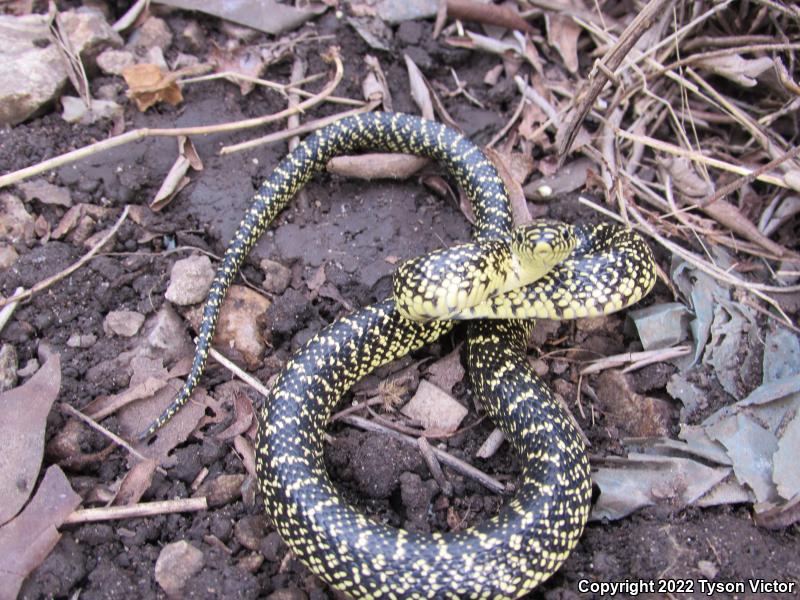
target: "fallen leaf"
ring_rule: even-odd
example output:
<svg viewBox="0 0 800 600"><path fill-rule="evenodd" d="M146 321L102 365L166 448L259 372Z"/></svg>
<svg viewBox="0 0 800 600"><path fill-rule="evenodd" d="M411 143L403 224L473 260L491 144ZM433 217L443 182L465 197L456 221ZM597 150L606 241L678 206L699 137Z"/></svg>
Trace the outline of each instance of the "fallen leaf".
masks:
<svg viewBox="0 0 800 600"><path fill-rule="evenodd" d="M27 382L0 395L0 404L5 415L0 421L0 494L0 523L4 523L17 514L32 493L41 466L44 448L46 420L52 405L59 393L61 380L60 357L42 344L39 351L43 365Z"/></svg>
<svg viewBox="0 0 800 600"><path fill-rule="evenodd" d="M120 486L111 504L115 506L129 506L137 504L151 485L156 468L156 463L151 460L144 460L136 463L126 474L121 481Z"/></svg>
<svg viewBox="0 0 800 600"><path fill-rule="evenodd" d="M190 139L184 136L178 136L178 155L170 170L149 206L154 211L159 211L171 202L171 201L190 181L186 174L190 168L200 172L203 168L203 164Z"/></svg>
<svg viewBox="0 0 800 600"><path fill-rule="evenodd" d="M546 13L547 33L548 43L558 51L562 58L567 69L572 73L577 73L579 64L578 59L577 44L578 38L582 30L580 26L568 15Z"/></svg>
<svg viewBox="0 0 800 600"><path fill-rule="evenodd" d="M158 102L162 101L174 106L183 101L182 92L176 82L176 74L164 72L159 66L152 64L137 64L124 69L122 74L129 88L128 94L135 102L139 110L143 112Z"/></svg>
<svg viewBox="0 0 800 600"><path fill-rule="evenodd" d="M418 67L408 55L404 53L404 58L408 73L410 90L412 97L419 108L422 116L427 119L434 120L434 112L433 103L430 92L423 75Z"/></svg>
<svg viewBox="0 0 800 600"><path fill-rule="evenodd" d="M259 0L259 2L231 2L227 0L209 0L199 3L194 0L155 0L159 3L189 11L199 11L208 14L274 35L295 29L310 19L327 10L327 6L307 4L305 8L298 8L271 0Z"/></svg>
<svg viewBox="0 0 800 600"><path fill-rule="evenodd" d="M248 431L251 425L255 420L255 412L252 403L245 390L245 387L239 382L235 381L218 387L215 391L218 401L223 405L230 402L233 406L234 412L234 420L226 429L216 434L214 437L219 440L225 440L236 437Z"/></svg>
<svg viewBox="0 0 800 600"><path fill-rule="evenodd" d="M231 49L227 48L222 48L214 44L209 53L209 59L215 66L215 73L233 73L245 76L249 78L260 78L266 68L267 62L257 47L249 46L237 46ZM237 82L243 96L248 94L255 88L255 82L240 78Z"/></svg>
<svg viewBox="0 0 800 600"><path fill-rule="evenodd" d="M757 77L774 66L773 59L766 56L753 59L746 59L739 55L733 54L705 58L698 60L696 64L701 68L710 71L746 87L753 87L757 85Z"/></svg>
<svg viewBox="0 0 800 600"><path fill-rule="evenodd" d="M69 190L67 188L54 185L43 179L37 179L35 180L20 182L16 184L23 193L27 201L38 200L45 204L62 206L68 208L72 207L72 201Z"/></svg>
<svg viewBox="0 0 800 600"><path fill-rule="evenodd" d="M73 491L66 477L58 466L51 466L46 472L36 494L26 508L15 518L0 528L0 595L4 598L15 598L23 582L30 572L40 565L57 543L62 535L56 530L81 502L81 497Z"/></svg>

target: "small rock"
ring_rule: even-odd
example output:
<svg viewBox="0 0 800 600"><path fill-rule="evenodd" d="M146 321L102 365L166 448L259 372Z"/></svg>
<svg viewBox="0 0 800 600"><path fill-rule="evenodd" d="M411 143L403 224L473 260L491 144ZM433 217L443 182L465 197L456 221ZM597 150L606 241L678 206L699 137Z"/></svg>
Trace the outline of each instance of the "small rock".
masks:
<svg viewBox="0 0 800 600"><path fill-rule="evenodd" d="M18 253L13 246L8 245L4 244L0 244L0 269L6 269L13 265L19 257Z"/></svg>
<svg viewBox="0 0 800 600"><path fill-rule="evenodd" d="M697 566L699 571L707 578L710 580L714 580L718 573L718 569L716 565L711 561L703 560L699 560Z"/></svg>
<svg viewBox="0 0 800 600"><path fill-rule="evenodd" d="M179 541L165 546L161 551L155 565L155 579L169 597L180 597L185 584L203 568L204 556L201 551L185 541Z"/></svg>
<svg viewBox="0 0 800 600"><path fill-rule="evenodd" d="M250 573L256 573L262 565L264 561L264 557L257 553L253 553L239 559L237 562L238 567Z"/></svg>
<svg viewBox="0 0 800 600"><path fill-rule="evenodd" d="M234 527L234 536L239 543L246 548L254 551L259 549L262 540L266 534L266 525L264 517L260 515L248 515L239 520Z"/></svg>
<svg viewBox="0 0 800 600"><path fill-rule="evenodd" d="M122 75L122 71L126 68L132 66L137 62L134 54L127 50L108 49L101 53L97 58L97 65L104 73L112 75Z"/></svg>
<svg viewBox="0 0 800 600"><path fill-rule="evenodd" d="M540 359L536 359L531 361L531 365L535 372L538 376L542 377L546 376L549 371L548 364L544 360Z"/></svg>
<svg viewBox="0 0 800 600"><path fill-rule="evenodd" d="M21 182L16 185L23 193L26 201L30 201L37 200L45 204L62 206L68 208L72 206L72 200L68 188L57 186L50 183L42 178L36 180Z"/></svg>
<svg viewBox="0 0 800 600"><path fill-rule="evenodd" d="M32 242L35 236L34 232L35 220L27 211L19 198L9 193L3 193L0 197L0 239L5 241L16 242L21 241Z"/></svg>
<svg viewBox="0 0 800 600"><path fill-rule="evenodd" d="M206 47L206 39L202 29L196 21L191 21L183 29L180 34L181 37L191 50L195 52L205 51ZM224 20L223 23L227 23Z"/></svg>
<svg viewBox="0 0 800 600"><path fill-rule="evenodd" d="M17 380L17 375L18 361L16 351L13 345L7 343L0 346L0 392L4 392L15 387Z"/></svg>
<svg viewBox="0 0 800 600"><path fill-rule="evenodd" d="M454 432L468 412L466 408L448 394L433 384L422 379L416 392L409 402L401 409L402 413L418 422L426 429L445 432Z"/></svg>
<svg viewBox="0 0 800 600"><path fill-rule="evenodd" d="M427 518L429 506L433 497L439 489L435 481L431 479L424 481L417 473L403 472L400 477L401 498L406 510L406 515L410 525L414 530L428 532L430 528Z"/></svg>
<svg viewBox="0 0 800 600"><path fill-rule="evenodd" d="M214 277L214 270L208 257L204 255L196 255L177 261L173 266L169 285L164 296L172 303L181 306L186 306L198 303L204 300L209 290Z"/></svg>
<svg viewBox="0 0 800 600"><path fill-rule="evenodd" d="M262 334L264 316L271 303L268 299L246 287L237 285L231 287L221 308L214 344L224 352L228 349L235 351L246 363L251 368L258 368L267 345ZM189 318L194 322L198 323L202 315L202 309L198 308Z"/></svg>
<svg viewBox="0 0 800 600"><path fill-rule="evenodd" d="M59 20L70 41L72 46L80 55L85 64L94 65L96 57L105 49L111 47L119 47L123 45L123 41L119 34L113 29L99 10L87 7L82 7L75 10L66 11L59 14Z"/></svg>
<svg viewBox="0 0 800 600"><path fill-rule="evenodd" d="M267 596L267 600L308 600L306 593L296 588L289 587L277 590Z"/></svg>
<svg viewBox="0 0 800 600"><path fill-rule="evenodd" d="M61 99L63 109L61 117L67 122L88 125L96 122L102 119L116 119L122 117L124 111L121 105L117 104L116 101L92 99L88 107L81 98L64 95Z"/></svg>
<svg viewBox="0 0 800 600"><path fill-rule="evenodd" d="M238 499L241 495L241 488L245 480L245 475L241 474L223 474L212 480L208 480L203 483L194 495L194 497L199 497L206 496L209 507L217 507L226 505Z"/></svg>
<svg viewBox="0 0 800 600"><path fill-rule="evenodd" d="M280 263L267 259L263 259L260 264L261 270L264 272L265 276L262 286L267 292L275 294L282 294L290 284L292 276L291 270Z"/></svg>
<svg viewBox="0 0 800 600"><path fill-rule="evenodd" d="M137 29L133 33L130 37L127 46L135 50L146 51L154 46L164 51L172 44L172 33L167 24L163 19L151 16Z"/></svg>
<svg viewBox="0 0 800 600"><path fill-rule="evenodd" d="M124 337L132 337L138 333L145 319L144 315L135 311L125 310L119 310L108 313L103 322L103 328L107 335L118 335Z"/></svg>
<svg viewBox="0 0 800 600"><path fill-rule="evenodd" d="M50 19L45 15L32 14L18 17L5 15L0 15L0 125L16 125L33 116L59 94L67 79L67 74L60 52L54 43L50 43L49 23Z"/></svg>
<svg viewBox="0 0 800 600"><path fill-rule="evenodd" d="M68 339L66 343L68 347L77 348L88 348L92 346L96 343L97 339L95 335L90 333L88 334L73 333Z"/></svg>
<svg viewBox="0 0 800 600"><path fill-rule="evenodd" d="M269 562L280 562L283 558L288 549L287 545L283 541L280 535L276 531L272 531L260 541L259 551Z"/></svg>
<svg viewBox="0 0 800 600"><path fill-rule="evenodd" d="M396 24L405 21L413 21L430 18L436 15L438 6L437 0L417 0L409 2L397 2L394 0L379 0L375 6L375 10L380 19L389 24Z"/></svg>

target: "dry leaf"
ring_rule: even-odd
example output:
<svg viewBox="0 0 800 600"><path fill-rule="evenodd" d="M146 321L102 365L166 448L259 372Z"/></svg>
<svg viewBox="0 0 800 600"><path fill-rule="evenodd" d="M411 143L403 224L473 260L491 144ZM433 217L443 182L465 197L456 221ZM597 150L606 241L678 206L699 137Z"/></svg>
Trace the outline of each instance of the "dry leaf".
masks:
<svg viewBox="0 0 800 600"><path fill-rule="evenodd" d="M579 64L578 61L577 42L581 29L570 16L557 14L548 14L547 20L548 30L548 43L558 51L564 61L566 68L572 73L577 73Z"/></svg>
<svg viewBox="0 0 800 600"><path fill-rule="evenodd" d="M185 175L190 167L198 171L203 170L203 164L190 139L184 136L178 137L179 154L151 203L150 208L154 211L159 211L171 201L191 180Z"/></svg>
<svg viewBox="0 0 800 600"><path fill-rule="evenodd" d="M135 464L122 479L120 486L111 505L120 506L129 506L137 504L150 486L157 466L153 460L145 460Z"/></svg>
<svg viewBox="0 0 800 600"><path fill-rule="evenodd" d="M31 494L38 476L43 457L45 428L47 416L60 390L61 376L59 355L51 352L43 343L40 347L40 358L44 364L27 382L0 395L0 405L5 413L0 422L0 490L2 497L0 504L0 523L4 523L17 514Z"/></svg>
<svg viewBox="0 0 800 600"><path fill-rule="evenodd" d="M412 155L395 153L389 154L378 153L353 156L334 157L327 163L327 172L350 178L358 178L367 180L384 179L404 180L411 176L425 166L430 163L430 159Z"/></svg>
<svg viewBox="0 0 800 600"><path fill-rule="evenodd" d="M139 64L125 68L122 73L129 88L128 94L136 103L138 109L143 112L161 100L174 106L180 103L183 99L181 91L177 84L175 74L166 73L158 66L154 64Z"/></svg>
<svg viewBox="0 0 800 600"><path fill-rule="evenodd" d="M4 598L15 598L24 580L35 568L41 564L60 539L61 535L57 529L81 502L81 497L73 491L66 477L58 466L51 466L46 472L35 496L22 513L0 529L0 596Z"/></svg>
<svg viewBox="0 0 800 600"><path fill-rule="evenodd" d="M710 71L746 87L754 87L758 83L756 78L768 69L775 66L771 57L762 57L754 59L746 59L736 54L732 55L715 56L700 60L696 63L699 67Z"/></svg>
<svg viewBox="0 0 800 600"><path fill-rule="evenodd" d="M404 59L407 67L412 98L420 109L422 116L427 119L434 120L434 110L430 92L424 77L418 67L408 55L404 53Z"/></svg>
<svg viewBox="0 0 800 600"><path fill-rule="evenodd" d="M215 66L215 73L228 72L255 78L260 78L267 64L260 51L257 47L245 46L238 46L232 49L223 48L213 45L209 54L209 59ZM237 82L243 96L248 94L255 88L255 83L240 78Z"/></svg>

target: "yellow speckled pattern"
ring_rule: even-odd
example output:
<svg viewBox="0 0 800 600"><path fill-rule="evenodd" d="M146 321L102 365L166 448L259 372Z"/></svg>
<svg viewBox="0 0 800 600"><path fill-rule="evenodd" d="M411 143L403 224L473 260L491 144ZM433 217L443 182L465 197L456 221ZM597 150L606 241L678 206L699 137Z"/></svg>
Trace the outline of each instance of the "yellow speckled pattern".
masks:
<svg viewBox="0 0 800 600"><path fill-rule="evenodd" d="M480 320L469 324L467 358L471 383L495 423L501 428L523 461L518 491L496 516L466 531L425 535L381 525L360 514L339 497L326 472L323 459L323 430L336 403L355 382L379 366L440 337L454 326L450 320L415 321L404 317L393 297L335 321L306 343L280 373L259 417L255 464L268 515L293 553L323 580L353 598L516 598L531 590L557 570L579 539L589 512L591 489L588 460L578 433L554 396L528 365L525 346L533 321L511 320ZM293 194L335 154L362 149L388 149L430 156L442 162L469 196L476 213L476 243L446 259L458 271L466 263L477 278L485 278L471 304L454 304L457 316L514 294L512 279L526 284L555 280L577 297L571 278L592 268L568 263L598 252L585 250L613 232L602 227L579 228L549 223L512 231L508 195L495 169L474 145L441 125L410 116L375 113L345 119L314 134L283 161L260 189L228 249L208 297L191 374L173 404L147 432L153 432L186 401L202 372L222 298L249 249ZM620 307L653 284L640 279L648 267L637 262L631 273L604 274L592 271L606 304L617 302ZM558 306L562 315L580 309L574 302L546 299L533 287L521 302L544 302ZM637 250L639 260L650 256L644 245ZM517 261L542 265L519 269ZM503 276L503 262L516 274ZM502 281L500 294L491 282Z"/></svg>
<svg viewBox="0 0 800 600"><path fill-rule="evenodd" d="M423 321L438 319L456 320L471 319L570 319L599 316L621 310L639 301L652 289L657 279L651 249L637 233L620 226L606 223L586 226L541 221L515 229L510 241L492 240L456 246L407 261L398 268L393 279L393 290L400 312L408 318Z"/></svg>

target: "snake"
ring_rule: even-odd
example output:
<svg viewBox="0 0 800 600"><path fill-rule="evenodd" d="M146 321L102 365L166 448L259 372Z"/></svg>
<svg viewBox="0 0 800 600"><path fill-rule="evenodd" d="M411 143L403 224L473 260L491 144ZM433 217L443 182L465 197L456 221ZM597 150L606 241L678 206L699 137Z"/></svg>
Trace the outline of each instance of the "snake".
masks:
<svg viewBox="0 0 800 600"><path fill-rule="evenodd" d="M591 479L584 443L569 414L527 361L526 348L534 317L567 318L613 312L636 302L653 287L656 266L647 244L634 231L604 224L578 226L546 221L514 229L508 193L498 171L475 144L443 124L404 114L372 112L344 118L311 134L278 164L257 191L218 268L206 300L191 371L172 403L139 437L146 438L167 422L187 401L204 370L222 299L252 246L300 188L335 155L368 150L399 152L429 157L441 163L469 198L475 217L474 241L408 261L393 276L393 296L333 321L298 350L277 377L261 411L255 445L257 476L268 516L295 556L326 583L353 598L514 598L524 595L556 572L578 542L590 511ZM470 385L523 463L516 492L493 517L460 531L423 533L392 527L373 521L345 501L333 486L323 463L323 432L334 407L351 386L376 368L438 339L462 319L468 319L466 353Z"/></svg>

